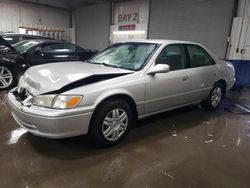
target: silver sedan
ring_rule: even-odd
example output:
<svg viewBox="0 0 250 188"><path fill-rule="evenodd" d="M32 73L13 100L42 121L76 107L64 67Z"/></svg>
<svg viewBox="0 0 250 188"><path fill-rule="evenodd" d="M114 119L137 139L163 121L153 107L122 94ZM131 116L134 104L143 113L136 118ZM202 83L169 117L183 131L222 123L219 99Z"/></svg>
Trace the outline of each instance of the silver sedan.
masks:
<svg viewBox="0 0 250 188"><path fill-rule="evenodd" d="M35 135L50 138L62 138L80 135L89 134L96 143L106 147L119 143L127 134L134 121L143 118L165 111L189 105L201 103L206 110L215 110L225 95L227 90L231 88L235 82L234 69L230 63L220 60L211 52L200 44L191 42L168 40L135 40L115 44L104 50L86 62L48 64L29 68L19 82L18 87L9 92L8 99L13 117L19 125Z"/></svg>

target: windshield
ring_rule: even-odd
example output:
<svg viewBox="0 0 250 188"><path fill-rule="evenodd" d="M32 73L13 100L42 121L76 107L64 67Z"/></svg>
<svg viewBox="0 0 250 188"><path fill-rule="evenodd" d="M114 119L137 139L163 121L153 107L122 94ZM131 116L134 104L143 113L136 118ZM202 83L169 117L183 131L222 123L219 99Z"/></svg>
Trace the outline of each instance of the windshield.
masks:
<svg viewBox="0 0 250 188"><path fill-rule="evenodd" d="M19 42L13 45L13 46L17 51L21 53L24 52L25 52L36 45L39 44L39 41L22 41L20 42Z"/></svg>
<svg viewBox="0 0 250 188"><path fill-rule="evenodd" d="M107 66L115 67L120 68L132 70L137 70L141 68L156 49L157 48L157 44L147 43L122 43L120 44L116 44L106 49L99 54L88 60L88 62L96 64L101 64Z"/></svg>

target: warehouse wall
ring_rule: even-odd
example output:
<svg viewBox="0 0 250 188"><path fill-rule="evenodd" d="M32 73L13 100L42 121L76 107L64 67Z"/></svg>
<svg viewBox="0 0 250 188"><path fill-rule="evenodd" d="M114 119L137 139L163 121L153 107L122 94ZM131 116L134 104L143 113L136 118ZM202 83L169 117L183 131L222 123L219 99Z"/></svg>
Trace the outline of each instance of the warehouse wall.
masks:
<svg viewBox="0 0 250 188"><path fill-rule="evenodd" d="M75 19L76 37L76 43L81 46L87 48L100 50L106 48L109 44L110 27L111 11L111 7L110 3L100 3L102 4L98 4L84 7L80 8L75 11L74 12Z"/></svg>
<svg viewBox="0 0 250 188"><path fill-rule="evenodd" d="M230 31L231 22L234 3L234 0L188 0L188 2L184 0L151 0L151 7L149 25L149 38L173 39L188 40L199 42L205 45L219 56L223 58L225 57L227 45L227 39L229 35Z"/></svg>
<svg viewBox="0 0 250 188"><path fill-rule="evenodd" d="M24 26L30 26L31 24L44 25L59 27L63 27L65 28L70 27L70 12L62 9L53 8L46 6L38 5L27 3L11 0L0 0L0 24L4 25L5 23L8 27L12 27L7 25L16 24Z"/></svg>

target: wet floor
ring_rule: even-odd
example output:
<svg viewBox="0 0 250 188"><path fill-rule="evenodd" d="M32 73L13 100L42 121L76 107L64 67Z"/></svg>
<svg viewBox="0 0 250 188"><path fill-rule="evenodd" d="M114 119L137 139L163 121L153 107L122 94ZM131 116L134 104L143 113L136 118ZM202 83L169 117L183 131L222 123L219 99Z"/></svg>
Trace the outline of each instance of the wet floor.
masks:
<svg viewBox="0 0 250 188"><path fill-rule="evenodd" d="M133 128L127 138L118 146L106 149L95 148L86 137L81 137L59 140L50 140L37 137L30 134L18 127L11 116L4 99L5 93L0 93L0 187L46 188L67 187L116 187L157 188L180 187L194 188L192 187L245 188L250 188L250 115L244 115L234 114L224 110L224 106L231 101L239 101L250 105L250 89L243 89L229 92L228 98L216 112L205 112L197 107L189 107L161 114L138 122L137 126Z"/></svg>

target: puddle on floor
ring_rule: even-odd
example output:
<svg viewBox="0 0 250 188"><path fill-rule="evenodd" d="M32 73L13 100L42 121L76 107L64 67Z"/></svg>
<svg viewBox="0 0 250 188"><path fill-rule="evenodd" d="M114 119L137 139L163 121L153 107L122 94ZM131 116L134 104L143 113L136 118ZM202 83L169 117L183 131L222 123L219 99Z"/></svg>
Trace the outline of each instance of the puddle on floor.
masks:
<svg viewBox="0 0 250 188"><path fill-rule="evenodd" d="M12 131L11 130L10 136L7 142L8 145L13 145L17 143L18 143L18 141L23 135L27 133L28 132L24 129L22 128L18 128L16 129Z"/></svg>
<svg viewBox="0 0 250 188"><path fill-rule="evenodd" d="M1 94L0 92L0 116L5 115L3 114L8 114L9 112L9 107L7 103L7 94Z"/></svg>

